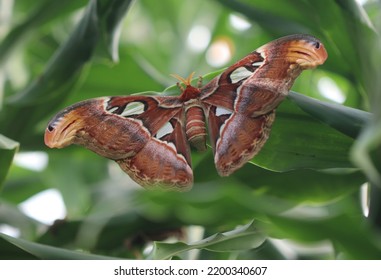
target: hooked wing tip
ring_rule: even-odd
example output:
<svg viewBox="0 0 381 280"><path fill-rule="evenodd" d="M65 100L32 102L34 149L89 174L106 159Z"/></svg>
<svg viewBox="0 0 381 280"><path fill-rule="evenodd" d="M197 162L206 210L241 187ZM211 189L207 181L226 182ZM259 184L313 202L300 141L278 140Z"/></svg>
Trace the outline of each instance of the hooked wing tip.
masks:
<svg viewBox="0 0 381 280"><path fill-rule="evenodd" d="M44 138L45 145L51 148L61 148L70 145L73 141L78 129L78 124L74 118L69 114L62 116L58 115L50 121L45 131Z"/></svg>

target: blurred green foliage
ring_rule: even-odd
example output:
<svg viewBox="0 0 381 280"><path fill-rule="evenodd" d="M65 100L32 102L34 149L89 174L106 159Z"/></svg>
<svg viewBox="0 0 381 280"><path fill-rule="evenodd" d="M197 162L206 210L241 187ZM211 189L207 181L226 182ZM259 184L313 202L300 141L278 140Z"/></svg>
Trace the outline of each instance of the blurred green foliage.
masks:
<svg viewBox="0 0 381 280"><path fill-rule="evenodd" d="M17 239L0 233L0 259L77 259L130 258L163 259L169 258L230 259L381 259L381 250L379 233L381 206L379 201L381 182L381 116L379 108L381 101L381 48L378 33L381 21L380 2L370 0L362 7L352 0L289 0L203 0L181 1L117 0L61 1L57 0L15 1L0 0L1 13L0 28L0 226L11 226L19 232ZM329 55L327 62L317 69L303 73L294 86L289 98L280 105L270 138L259 155L232 176L222 179L216 173L211 152L192 155L195 185L189 193L146 191L137 186L111 162L79 147L70 147L63 150L51 150L44 146L43 133L48 120L59 110L77 101L101 96L124 95L148 91L169 94L179 93L169 73L186 76L195 71L207 81L221 68L230 64L270 40L292 33L309 33L324 41ZM20 211L19 205L40 192L56 188L62 195L67 211L67 217L47 226ZM32 152L43 152L50 159L45 169L37 171L22 167L13 161L14 154ZM208 59L211 48L222 42L229 49L231 56L223 65L213 67ZM360 186L364 184L371 186L369 216L364 215L360 201ZM335 85L345 98L342 106L331 100L334 88L320 86L324 79ZM204 41L198 43L192 34L204 34Z"/></svg>

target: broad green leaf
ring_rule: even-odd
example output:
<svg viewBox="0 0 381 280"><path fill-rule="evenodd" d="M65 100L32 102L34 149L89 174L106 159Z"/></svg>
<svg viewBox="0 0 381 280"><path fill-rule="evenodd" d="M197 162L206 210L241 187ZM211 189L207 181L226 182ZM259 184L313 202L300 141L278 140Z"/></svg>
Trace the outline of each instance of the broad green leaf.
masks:
<svg viewBox="0 0 381 280"><path fill-rule="evenodd" d="M63 108L83 100L104 96L123 95L129 95L133 93L151 90L160 91L163 89L163 85L157 82L148 75L146 73L135 61L128 48L123 48L119 50L120 62L112 67L106 64L94 63L89 71L87 76L78 94L71 95L59 108ZM134 73L133 75L129 75L128 73Z"/></svg>
<svg viewBox="0 0 381 280"><path fill-rule="evenodd" d="M0 187L1 187L10 167L12 163L13 158L19 147L18 143L0 134Z"/></svg>
<svg viewBox="0 0 381 280"><path fill-rule="evenodd" d="M28 105L36 105L61 98L67 94L78 78L81 70L84 65L91 57L99 38L97 10L97 1L91 0L84 15L71 35L67 40L56 52L50 60L41 76L34 80L28 87L11 98L7 101L18 107Z"/></svg>
<svg viewBox="0 0 381 280"><path fill-rule="evenodd" d="M56 260L67 260L71 259L82 260L109 259L116 259L111 257L99 255L94 255L77 251L72 251L55 247L40 244L29 241L8 236L4 234L0 233L0 247L3 248L0 252L0 259L33 259Z"/></svg>
<svg viewBox="0 0 381 280"><path fill-rule="evenodd" d="M0 259L5 260L34 260L39 259L31 253L16 246L4 238L2 238L3 236L0 232L0 249L1 247L0 254Z"/></svg>
<svg viewBox="0 0 381 280"><path fill-rule="evenodd" d="M381 96L380 92L381 84L381 79L379 78L381 74L381 66L379 62L381 58L380 52L381 44L381 39L379 34L371 24L365 13L359 13L353 5L349 5L344 1L340 1L342 5L346 7L348 11L348 18L351 17L362 19L360 26L353 26L354 24L348 20L348 23L354 31L350 33L356 40L355 44L358 48L361 59L359 59L359 67L361 71L359 79L364 82L364 90L369 98L369 105L370 111L374 114L374 118L363 131L353 148L352 153L352 158L355 164L360 167L374 185L374 186L381 187L381 123L381 111L379 105L381 101Z"/></svg>
<svg viewBox="0 0 381 280"><path fill-rule="evenodd" d="M379 187L381 186L381 162L380 158L381 148L381 121L372 121L364 130L357 141L352 150L352 158L355 164L360 167L367 176L372 183Z"/></svg>
<svg viewBox="0 0 381 280"><path fill-rule="evenodd" d="M257 229L254 222L248 224L231 231L222 233L217 233L209 237L192 244L188 244L181 242L171 243L155 242L151 257L154 259L169 259L186 251L194 249L202 249L219 252L226 252L248 250L259 247L266 240L266 236Z"/></svg>
<svg viewBox="0 0 381 280"><path fill-rule="evenodd" d="M309 203L318 205L323 204L338 198L357 192L359 188L366 180L365 176L360 171L346 170L316 171L314 170L296 170L285 172L272 172L258 167L248 166L239 171L235 176L240 182L245 183L255 189L264 194L274 196L301 203Z"/></svg>
<svg viewBox="0 0 381 280"><path fill-rule="evenodd" d="M30 197L42 191L47 189L47 186L44 184L43 175L39 172L23 168L18 166L14 164L10 169L8 174L7 179L4 183L3 189L1 195L1 197L7 201L16 205L24 201Z"/></svg>
<svg viewBox="0 0 381 280"><path fill-rule="evenodd" d="M249 163L245 165L229 177L220 177L215 170L212 153L208 153L194 165L194 173L196 184L194 188L193 193L197 192L204 193L205 198L209 197L201 189L207 184L216 185L215 195L219 194L230 198L234 201L240 202L241 207L235 206L235 214L241 210L242 205L245 205L239 215L243 215L248 212L258 210L261 212L271 213L271 210L275 210L279 207L278 211L283 211L280 201L275 207L270 197L275 197L283 199L295 206L299 203L305 203L322 204L356 192L363 183L366 182L366 178L361 172L354 169L340 169L322 170L300 169L283 172L275 172ZM244 186L256 192L257 196L252 193L246 193ZM223 212L223 208L216 211ZM227 201L224 203L233 203ZM177 199L182 200L179 196ZM226 216L230 216L229 212ZM271 204L272 206L266 207Z"/></svg>
<svg viewBox="0 0 381 280"><path fill-rule="evenodd" d="M74 1L46 0L44 1L40 1L40 3L37 7L32 7L33 11L29 10L29 14L26 19L13 28L2 41L0 45L0 66L10 57L9 53L16 49L25 37L30 33L37 30L35 28L42 26L47 23L54 21L80 7L86 2L84 0Z"/></svg>
<svg viewBox="0 0 381 280"><path fill-rule="evenodd" d="M257 165L275 171L285 171L303 168L321 169L336 168L350 168L354 166L349 159L349 152L354 140L349 137L326 125L307 114L287 98L278 108L276 112L276 117L268 140L260 152L250 161Z"/></svg>
<svg viewBox="0 0 381 280"><path fill-rule="evenodd" d="M119 58L118 52L120 31L121 26L121 22L124 17L126 12L131 4L132 0L114 0L110 1L106 0L100 0L98 10L99 15L101 40L101 44L107 51L109 56L113 62L118 62Z"/></svg>
<svg viewBox="0 0 381 280"><path fill-rule="evenodd" d="M270 217L271 224L267 224L271 232L276 236L304 242L316 242L324 240L330 240L337 249L345 255L340 254L338 258L353 259L381 259L380 237L369 231L369 225L361 218L357 216L351 216L344 213L335 217L323 218L294 218L275 216Z"/></svg>
<svg viewBox="0 0 381 280"><path fill-rule="evenodd" d="M280 10L284 11L283 15L288 12L293 12L292 9L286 8L290 6L289 1L273 1L270 9L265 5L271 2L262 1L250 2L251 1L228 0L219 0L219 2L233 10L237 11L251 19L260 23L261 27L266 29L272 32L281 33L289 32L300 33L305 33L309 31L304 25L299 23L296 21L292 21L279 16L275 13ZM277 2L276 4L273 2Z"/></svg>
<svg viewBox="0 0 381 280"><path fill-rule="evenodd" d="M317 100L295 92L290 92L289 97L292 101L296 103L300 108L312 116L336 129L341 132L353 138L355 138L360 134L362 129L372 120L372 114L367 112L337 104L330 103Z"/></svg>
<svg viewBox="0 0 381 280"><path fill-rule="evenodd" d="M329 54L329 58L324 67L328 68L345 76L351 80L356 76L363 83L363 70L365 70L366 62L370 62L364 49L371 49L368 40L362 40L365 34L367 39L370 32L374 34L373 27L368 23L370 22L366 14L360 5L356 4L354 0L342 1L332 1L328 0L316 1L306 1L294 0L288 1L276 0L272 1L260 0L255 1L245 0L219 0L220 3L238 12L243 14L249 19L257 23L264 29L271 34L276 37L283 35L295 33L308 33L316 36L323 40ZM364 94L363 90L357 85L355 80L354 84L357 88L360 94ZM364 63L359 67L358 53L361 55L361 59Z"/></svg>
<svg viewBox="0 0 381 280"><path fill-rule="evenodd" d="M39 230L44 227L44 225L28 216L19 209L17 205L9 203L5 199L1 198L0 201L0 224L7 225L14 228L14 229L19 230L20 238L31 239L35 238Z"/></svg>

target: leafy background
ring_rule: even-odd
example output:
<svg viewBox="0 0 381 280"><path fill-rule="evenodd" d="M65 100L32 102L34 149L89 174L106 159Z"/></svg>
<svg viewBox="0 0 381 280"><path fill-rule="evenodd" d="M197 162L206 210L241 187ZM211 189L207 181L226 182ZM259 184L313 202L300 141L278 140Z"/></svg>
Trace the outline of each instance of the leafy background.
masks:
<svg viewBox="0 0 381 280"><path fill-rule="evenodd" d="M0 4L0 178L0 228L11 228L18 233L14 237L0 232L0 259L104 259L109 258L152 259L381 259L380 226L381 148L380 39L377 31L380 26L380 1L368 1L362 6L351 0L289 0L223 0L193 1L61 0L12 1L2 0ZM204 154L192 153L195 182L193 189L186 193L146 191L136 185L111 162L79 147L70 147L63 150L51 150L43 145L43 133L48 120L59 110L79 100L108 95L124 95L146 91L172 94L177 91L170 73L186 76L195 71L207 81L221 69L263 44L278 37L295 33L309 33L323 40L329 54L327 62L316 70L306 72L297 80L289 97L280 105L270 139L259 155L235 174L226 178L217 177L210 150ZM66 217L48 225L32 218L19 206L33 196L49 189L59 190L66 207ZM31 152L48 159L48 165L37 170L23 167L13 159ZM220 65L210 63L211 52L221 46L230 52L228 59ZM333 83L345 97L342 106L326 97L333 95L334 87L321 87L322 81ZM237 18L251 24L238 29L233 21ZM38 164L32 156L29 163ZM197 37L205 35L198 44Z"/></svg>

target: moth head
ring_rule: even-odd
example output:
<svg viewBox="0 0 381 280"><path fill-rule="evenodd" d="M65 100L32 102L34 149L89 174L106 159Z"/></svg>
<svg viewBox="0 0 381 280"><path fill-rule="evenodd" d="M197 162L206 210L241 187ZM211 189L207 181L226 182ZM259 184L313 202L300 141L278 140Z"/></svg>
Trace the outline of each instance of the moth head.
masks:
<svg viewBox="0 0 381 280"><path fill-rule="evenodd" d="M200 94L201 92L200 90L201 80L199 80L199 84L197 88L191 85L191 83L193 76L195 72L192 72L186 79L176 74L171 74L171 76L175 78L184 84L185 88L178 82L177 85L181 90L182 92L179 98L180 98L181 101L185 102L189 100L197 98Z"/></svg>
<svg viewBox="0 0 381 280"><path fill-rule="evenodd" d="M289 64L291 68L300 68L301 70L310 69L314 68L324 63L328 56L327 52L322 42L318 39L312 36L303 34L298 34L294 35L286 36L271 42L262 47L258 51L264 52L266 56L276 60L280 60L281 58L285 62Z"/></svg>

